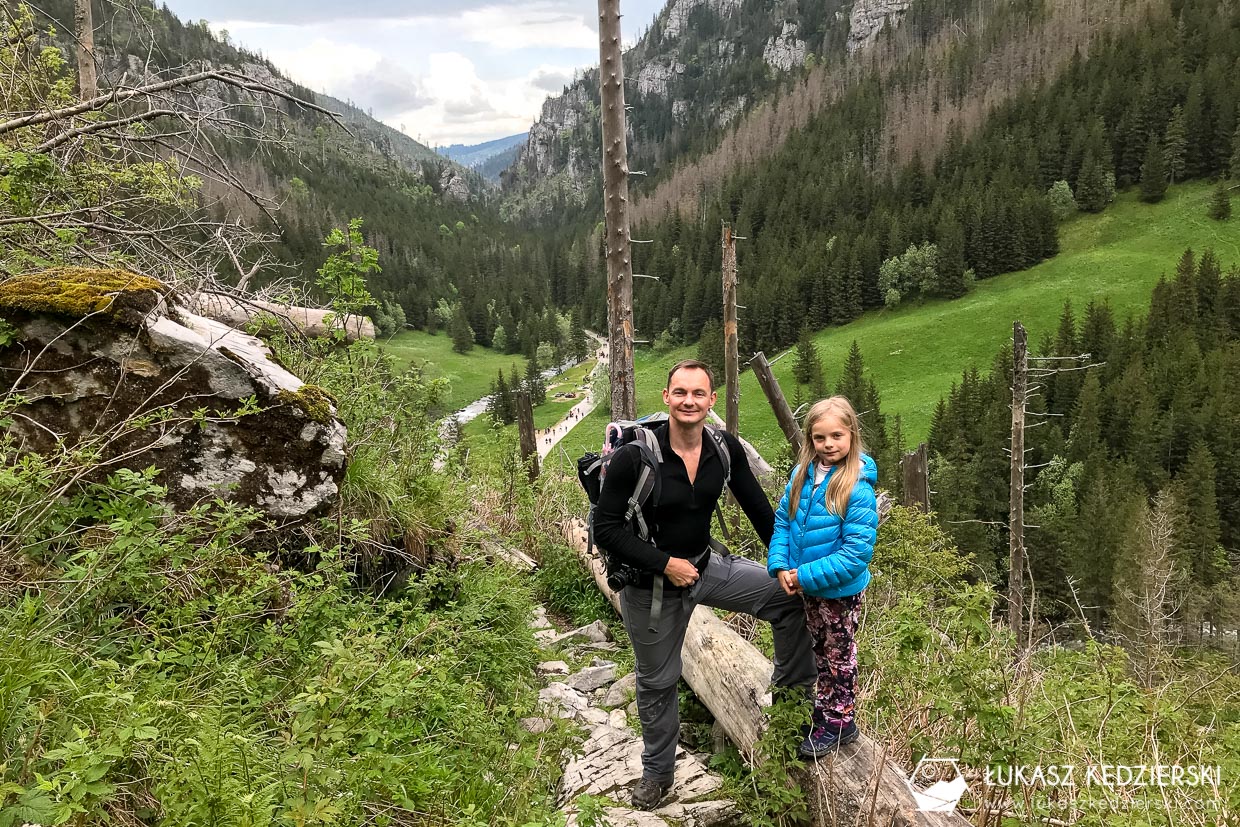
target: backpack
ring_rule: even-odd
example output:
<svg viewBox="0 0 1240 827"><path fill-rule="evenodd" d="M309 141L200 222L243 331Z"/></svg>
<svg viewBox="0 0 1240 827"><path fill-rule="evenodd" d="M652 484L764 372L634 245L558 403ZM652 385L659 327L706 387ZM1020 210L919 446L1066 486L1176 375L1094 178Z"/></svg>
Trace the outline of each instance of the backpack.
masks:
<svg viewBox="0 0 1240 827"><path fill-rule="evenodd" d="M625 521L640 540L650 542L650 531L643 513L643 506L653 496L656 507L659 501L660 481L658 467L662 461L662 451L653 429L668 420L668 414L660 412L633 421L623 420L609 423L605 429L604 440L600 451L587 453L578 460L578 477L589 498L587 552L592 554L594 547L594 522L597 505L608 466L617 449L628 444L637 444L641 468L635 488L628 501ZM642 573L635 567L621 561L610 550L603 550L608 584L615 592L636 581ZM721 434L714 426L706 425L705 432L713 440L724 467L724 490L730 482L731 456ZM716 511L725 539L728 533L717 501Z"/></svg>

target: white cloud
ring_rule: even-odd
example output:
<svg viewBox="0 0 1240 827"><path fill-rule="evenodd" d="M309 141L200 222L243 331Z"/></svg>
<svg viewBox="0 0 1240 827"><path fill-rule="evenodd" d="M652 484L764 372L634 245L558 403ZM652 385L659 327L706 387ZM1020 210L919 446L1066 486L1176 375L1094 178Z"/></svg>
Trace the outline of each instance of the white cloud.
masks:
<svg viewBox="0 0 1240 827"><path fill-rule="evenodd" d="M459 23L462 36L469 41L486 44L502 50L515 50L535 48L571 48L592 49L598 46L597 36L582 13L569 13L562 9L539 3L514 7L490 6L476 10L465 11L460 17Z"/></svg>
<svg viewBox="0 0 1240 827"><path fill-rule="evenodd" d="M338 96L347 97L352 80L358 76L374 70L383 57L378 51L351 43L335 41L324 37L318 37L306 45L299 47L277 46L267 51L267 57L287 75L302 85Z"/></svg>

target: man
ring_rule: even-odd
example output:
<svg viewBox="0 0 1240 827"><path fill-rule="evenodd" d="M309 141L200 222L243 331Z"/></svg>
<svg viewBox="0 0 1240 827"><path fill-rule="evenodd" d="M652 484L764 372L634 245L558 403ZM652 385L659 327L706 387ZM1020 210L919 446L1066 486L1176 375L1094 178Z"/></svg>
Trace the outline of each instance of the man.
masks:
<svg viewBox="0 0 1240 827"><path fill-rule="evenodd" d="M659 467L658 504L652 495L642 509L652 539L648 544L637 537L625 520L628 501L636 485L641 462L635 446L622 446L610 462L595 514L596 543L643 572L640 579L620 592L623 621L634 646L637 680L637 702L643 733L643 774L632 795L633 807L651 811L670 791L674 782L674 760L679 730L677 684L682 668L681 650L691 613L699 604L752 614L773 624L776 657L773 681L779 687L797 687L808 694L817 676L800 596L786 594L760 563L711 551L710 522L723 488L725 471L715 440L704 434L706 418L716 399L710 367L696 360L684 360L672 368L663 395L670 421L656 429L663 459ZM740 441L725 433L721 434L731 459L730 489L764 543L769 544L774 526L774 511L753 474ZM662 580L661 610L651 608L657 602L656 577ZM650 631L652 613L658 617L655 632Z"/></svg>

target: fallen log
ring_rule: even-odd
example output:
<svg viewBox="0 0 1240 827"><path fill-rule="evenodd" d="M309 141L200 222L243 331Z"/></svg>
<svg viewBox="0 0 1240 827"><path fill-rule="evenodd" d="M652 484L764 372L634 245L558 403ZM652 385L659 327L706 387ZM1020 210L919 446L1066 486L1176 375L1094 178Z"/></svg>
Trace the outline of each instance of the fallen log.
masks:
<svg viewBox="0 0 1240 827"><path fill-rule="evenodd" d="M920 811L907 781L907 775L886 757L885 747L862 734L856 742L840 749L837 755L806 765L799 781L807 795L813 825L917 827L967 827L969 822L954 813ZM754 761L757 744L766 727L763 709L771 703L769 685L774 665L760 652L706 607L698 607L690 621L683 649L683 677L748 761ZM603 561L587 552L585 523L578 518L562 525L565 538L587 565L599 587L619 614L619 596L607 587Z"/></svg>
<svg viewBox="0 0 1240 827"><path fill-rule="evenodd" d="M240 329L252 320L263 314L273 318L289 332L298 332L311 337L326 337L334 330L343 329L348 340L355 341L363 338L376 339L374 323L366 316L349 314L342 319L336 318L333 322L329 317L333 315L331 310L286 305L258 300L246 300L220 293L201 292L189 296L187 300L193 312Z"/></svg>

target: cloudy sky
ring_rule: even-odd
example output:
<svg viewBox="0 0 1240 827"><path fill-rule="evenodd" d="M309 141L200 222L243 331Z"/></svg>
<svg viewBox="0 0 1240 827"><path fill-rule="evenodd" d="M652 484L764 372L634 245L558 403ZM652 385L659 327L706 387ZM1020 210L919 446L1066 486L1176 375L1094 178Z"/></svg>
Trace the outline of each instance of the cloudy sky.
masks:
<svg viewBox="0 0 1240 827"><path fill-rule="evenodd" d="M263 54L288 75L307 87L352 101L386 123L429 145L472 144L529 130L547 94L557 94L579 69L598 63L597 0L265 0L166 0L168 7L183 20L207 19L215 31L226 30L233 42ZM623 0L622 32L626 42L632 42L662 8L664 0Z"/></svg>

